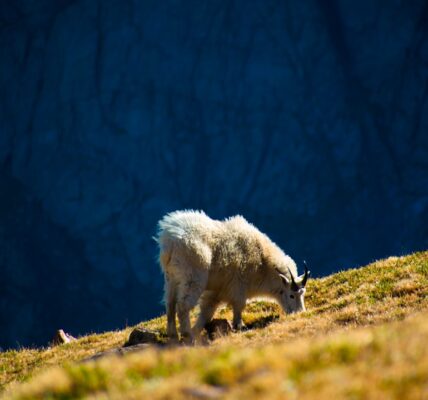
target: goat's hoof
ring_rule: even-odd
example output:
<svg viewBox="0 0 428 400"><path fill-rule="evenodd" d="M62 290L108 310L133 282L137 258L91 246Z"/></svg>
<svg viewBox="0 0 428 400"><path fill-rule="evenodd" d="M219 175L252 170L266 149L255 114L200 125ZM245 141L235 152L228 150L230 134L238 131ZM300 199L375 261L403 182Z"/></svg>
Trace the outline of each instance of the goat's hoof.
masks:
<svg viewBox="0 0 428 400"><path fill-rule="evenodd" d="M233 330L236 331L242 331L247 330L247 326L242 322L235 324L233 324Z"/></svg>
<svg viewBox="0 0 428 400"><path fill-rule="evenodd" d="M179 340L178 335L174 334L176 335L168 335L168 343L173 344L178 344L179 342Z"/></svg>
<svg viewBox="0 0 428 400"><path fill-rule="evenodd" d="M186 333L181 335L181 344L186 345L190 345L190 346L195 344L194 336L189 333Z"/></svg>

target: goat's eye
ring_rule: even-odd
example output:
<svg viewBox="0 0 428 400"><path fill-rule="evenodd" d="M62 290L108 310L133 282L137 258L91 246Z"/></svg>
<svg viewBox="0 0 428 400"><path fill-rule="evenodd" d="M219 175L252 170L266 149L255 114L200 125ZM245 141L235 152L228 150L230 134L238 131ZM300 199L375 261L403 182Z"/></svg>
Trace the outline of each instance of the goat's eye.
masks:
<svg viewBox="0 0 428 400"><path fill-rule="evenodd" d="M293 299L294 299L294 295L290 295L290 298Z"/></svg>
<svg viewBox="0 0 428 400"><path fill-rule="evenodd" d="M280 290L279 294L280 293L281 296L284 292L283 290Z"/></svg>

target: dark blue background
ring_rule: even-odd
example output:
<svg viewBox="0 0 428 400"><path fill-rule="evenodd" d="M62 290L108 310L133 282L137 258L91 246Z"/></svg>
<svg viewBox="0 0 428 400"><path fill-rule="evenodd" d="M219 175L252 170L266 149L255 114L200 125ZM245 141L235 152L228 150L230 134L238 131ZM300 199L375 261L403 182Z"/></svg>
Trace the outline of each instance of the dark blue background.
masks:
<svg viewBox="0 0 428 400"><path fill-rule="evenodd" d="M0 2L0 347L46 343L58 327L75 335L120 327L160 314L163 280L156 262L155 230L157 221L168 211L186 208L203 209L215 219L239 213L258 226L299 263L305 258L316 276L391 256L428 248L428 2L418 1L203 1L16 0Z"/></svg>

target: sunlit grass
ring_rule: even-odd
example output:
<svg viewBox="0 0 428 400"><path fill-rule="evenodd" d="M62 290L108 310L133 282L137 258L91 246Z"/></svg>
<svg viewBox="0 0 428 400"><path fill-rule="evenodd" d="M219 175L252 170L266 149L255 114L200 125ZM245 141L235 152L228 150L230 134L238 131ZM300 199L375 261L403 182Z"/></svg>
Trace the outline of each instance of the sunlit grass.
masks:
<svg viewBox="0 0 428 400"><path fill-rule="evenodd" d="M308 281L307 293L307 312L286 317L275 303L264 301L253 301L247 306L243 318L248 330L220 338L206 346L172 348L163 350L149 349L120 358L114 356L83 364L74 362L102 351L123 345L132 328L121 331L83 337L72 343L44 349L25 349L0 353L0 381L4 388L4 398L27 399L68 399L92 396L99 398L187 398L196 390L199 396L234 398L327 398L336 396L342 398L428 398L428 252L421 252L405 257L391 257L361 268L343 271L325 278ZM140 324L165 336L165 317ZM231 310L225 306L217 312L217 317L231 319Z"/></svg>

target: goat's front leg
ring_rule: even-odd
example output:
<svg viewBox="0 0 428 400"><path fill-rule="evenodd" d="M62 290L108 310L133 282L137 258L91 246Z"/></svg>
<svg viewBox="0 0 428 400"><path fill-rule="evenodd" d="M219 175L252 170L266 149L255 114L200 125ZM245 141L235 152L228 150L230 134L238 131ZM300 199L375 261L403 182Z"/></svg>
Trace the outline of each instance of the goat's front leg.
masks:
<svg viewBox="0 0 428 400"><path fill-rule="evenodd" d="M200 333L204 328L206 324L210 322L218 306L219 302L217 297L215 293L209 291L203 292L200 302L200 313L198 319L193 328L193 333L196 339L198 338Z"/></svg>
<svg viewBox="0 0 428 400"><path fill-rule="evenodd" d="M245 325L242 320L242 312L245 307L246 303L245 297L244 299L240 299L236 300L232 303L233 315L233 321L232 325L234 330L240 330L245 329Z"/></svg>

